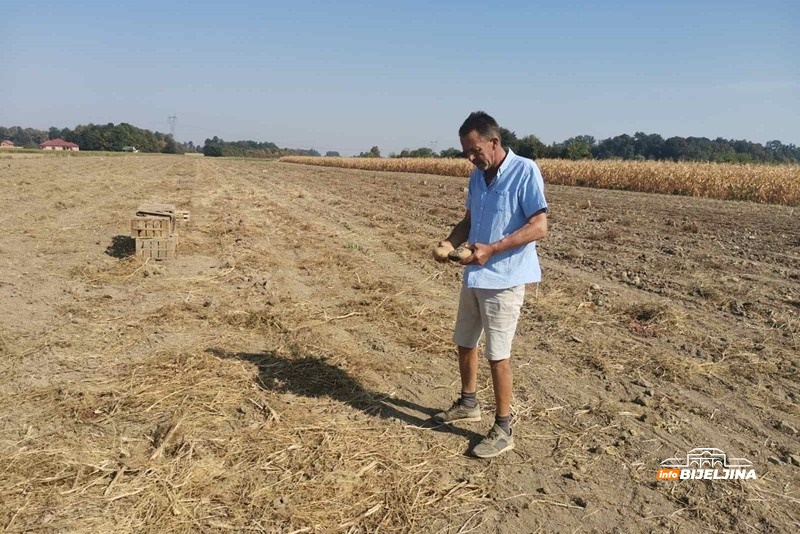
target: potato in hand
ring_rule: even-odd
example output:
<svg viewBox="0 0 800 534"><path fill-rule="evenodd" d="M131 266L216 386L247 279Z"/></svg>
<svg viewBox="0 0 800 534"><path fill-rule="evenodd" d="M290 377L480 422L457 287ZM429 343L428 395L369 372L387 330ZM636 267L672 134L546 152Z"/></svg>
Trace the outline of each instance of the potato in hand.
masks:
<svg viewBox="0 0 800 534"><path fill-rule="evenodd" d="M443 241L438 244L433 250L433 256L436 261L442 262L447 260L449 255L454 249L452 245L448 241Z"/></svg>
<svg viewBox="0 0 800 534"><path fill-rule="evenodd" d="M461 262L473 254L474 249L470 244L464 243L454 250L451 251L448 255L448 259L455 262Z"/></svg>

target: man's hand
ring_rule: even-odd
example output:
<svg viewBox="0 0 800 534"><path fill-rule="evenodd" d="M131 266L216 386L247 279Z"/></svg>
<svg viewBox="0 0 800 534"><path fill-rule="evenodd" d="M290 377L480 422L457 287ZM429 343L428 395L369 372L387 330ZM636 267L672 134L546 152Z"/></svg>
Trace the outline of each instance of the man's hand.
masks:
<svg viewBox="0 0 800 534"><path fill-rule="evenodd" d="M474 249L473 254L462 261L462 265L476 264L484 266L493 255L493 248L489 245L478 243L473 244Z"/></svg>
<svg viewBox="0 0 800 534"><path fill-rule="evenodd" d="M438 262L442 263L448 261L448 255L454 248L452 244L449 241L445 240L444 241L440 241L432 251L434 259Z"/></svg>

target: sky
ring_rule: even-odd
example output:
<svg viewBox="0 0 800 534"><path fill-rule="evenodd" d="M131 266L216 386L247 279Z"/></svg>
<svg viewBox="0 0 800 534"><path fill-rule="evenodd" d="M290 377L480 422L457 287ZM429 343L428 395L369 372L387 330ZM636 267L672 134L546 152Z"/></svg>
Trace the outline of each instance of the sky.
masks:
<svg viewBox="0 0 800 534"><path fill-rule="evenodd" d="M383 155L405 149L459 147L457 129L471 111L483 109L519 136L534 134L547 144L583 134L599 139L640 131L664 135L719 137L800 144L800 2L790 1L559 2L419 1L389 2L340 0L336 2L286 1L171 2L45 1L5 1L0 8L0 125L41 128L126 122L146 129L169 132L168 117L175 116L176 139L198 143L216 135L227 141L249 139L351 155L378 146Z"/></svg>

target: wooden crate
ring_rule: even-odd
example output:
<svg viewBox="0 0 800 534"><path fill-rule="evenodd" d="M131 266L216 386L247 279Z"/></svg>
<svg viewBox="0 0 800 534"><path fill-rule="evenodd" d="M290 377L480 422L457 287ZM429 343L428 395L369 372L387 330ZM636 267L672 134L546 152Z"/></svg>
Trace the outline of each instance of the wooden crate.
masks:
<svg viewBox="0 0 800 534"><path fill-rule="evenodd" d="M131 237L136 238L168 238L173 232L174 226L172 220L168 217L146 216L137 216L131 219Z"/></svg>
<svg viewBox="0 0 800 534"><path fill-rule="evenodd" d="M140 205L136 212L135 216L152 217L166 217L170 219L172 231L174 230L176 221L175 214L175 206L170 204L157 204L146 204Z"/></svg>
<svg viewBox="0 0 800 534"><path fill-rule="evenodd" d="M175 210L175 222L176 228L184 228L188 226L190 219L190 212L187 210Z"/></svg>
<svg viewBox="0 0 800 534"><path fill-rule="evenodd" d="M172 236L164 238L136 238L136 253L150 259L157 260L169 260L177 258L177 252L178 234L173 234Z"/></svg>
<svg viewBox="0 0 800 534"><path fill-rule="evenodd" d="M143 204L137 209L136 216L168 216L174 219L176 210L175 206L170 204L161 204L154 203L150 204Z"/></svg>

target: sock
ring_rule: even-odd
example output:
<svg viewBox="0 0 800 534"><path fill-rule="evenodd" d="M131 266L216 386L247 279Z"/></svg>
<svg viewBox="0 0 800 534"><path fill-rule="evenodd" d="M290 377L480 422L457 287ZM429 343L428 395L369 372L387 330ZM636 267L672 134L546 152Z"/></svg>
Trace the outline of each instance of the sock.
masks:
<svg viewBox="0 0 800 534"><path fill-rule="evenodd" d="M469 393L462 391L461 393L460 404L467 408L475 408L477 405L477 397L476 392Z"/></svg>
<svg viewBox="0 0 800 534"><path fill-rule="evenodd" d="M495 424L499 426L505 432L510 435L511 433L510 425L511 415L504 416L496 415L495 420Z"/></svg>

